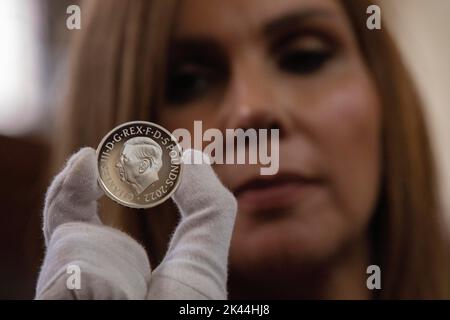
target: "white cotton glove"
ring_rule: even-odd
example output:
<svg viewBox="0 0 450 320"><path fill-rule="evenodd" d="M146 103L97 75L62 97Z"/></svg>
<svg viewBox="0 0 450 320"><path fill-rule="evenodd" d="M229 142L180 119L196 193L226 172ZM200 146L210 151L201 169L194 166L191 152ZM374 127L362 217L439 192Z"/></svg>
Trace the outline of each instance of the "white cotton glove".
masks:
<svg viewBox="0 0 450 320"><path fill-rule="evenodd" d="M237 208L237 202L232 193L224 187L209 164L185 165L181 182L173 197L181 213L181 220L171 240L168 251L162 262L153 272L148 295L148 299L227 299L227 288L228 254ZM200 151L188 150L183 154L183 162L187 159L195 159L195 152L200 159L203 155Z"/></svg>
<svg viewBox="0 0 450 320"><path fill-rule="evenodd" d="M97 214L97 200L103 193L97 183L96 154L92 148L84 148L71 157L66 167L54 180L47 192L44 213L44 234L47 247L47 251L38 281L35 299L198 299L226 299L227 263L229 246L237 208L235 198L220 182L209 165L185 165L180 185L173 197L182 215L182 219L176 229L167 254L158 268L152 274L145 250L134 240L120 231L102 225ZM77 265L81 273L81 289L68 289L67 282L71 275L66 270L71 265ZM187 150L184 157L199 151Z"/></svg>
<svg viewBox="0 0 450 320"><path fill-rule="evenodd" d="M103 226L97 214L97 200L104 194L97 182L96 154L92 148L84 148L72 156L63 171L58 174L47 191L43 216L43 230L47 251L37 284L36 299L141 299L145 297L150 279L150 268L145 250L135 241L127 235L115 229ZM81 286L79 290L67 286L67 282L70 278L72 270L67 268L72 265L78 266L80 271Z"/></svg>

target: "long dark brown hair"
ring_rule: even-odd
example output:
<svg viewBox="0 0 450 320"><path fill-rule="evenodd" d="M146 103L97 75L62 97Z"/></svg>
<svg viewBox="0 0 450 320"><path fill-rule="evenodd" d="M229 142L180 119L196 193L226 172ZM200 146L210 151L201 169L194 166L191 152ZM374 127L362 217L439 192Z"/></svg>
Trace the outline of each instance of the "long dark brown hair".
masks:
<svg viewBox="0 0 450 320"><path fill-rule="evenodd" d="M385 25L379 30L371 31L366 28L366 8L375 1L357 0L341 0L358 40L362 54L376 84L382 103L382 164L383 168L382 185L374 219L371 226L373 262L382 268L382 289L376 297L384 299L399 298L448 298L450 283L446 242L437 187L435 170L430 141L422 112L422 105L409 75L405 68L400 55ZM67 91L59 131L65 134L56 134L54 153L55 164L58 168L70 154L82 146L96 147L104 134L120 123L133 120L155 120L154 112L162 103L165 78L166 58L177 0L89 0L82 4L84 22L82 31L74 38L71 50L70 85ZM120 207L111 201L105 201L101 208L103 220L107 223L124 229L146 244L153 263L157 263L165 251L167 240L176 220L174 214L159 214L149 224L139 212ZM158 210L174 211L167 204Z"/></svg>

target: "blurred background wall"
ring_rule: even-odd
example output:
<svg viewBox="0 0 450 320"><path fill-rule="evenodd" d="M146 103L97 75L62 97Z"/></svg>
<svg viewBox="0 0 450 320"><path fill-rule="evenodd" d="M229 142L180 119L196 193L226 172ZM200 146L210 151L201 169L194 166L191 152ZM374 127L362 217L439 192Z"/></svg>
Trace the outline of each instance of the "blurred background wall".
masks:
<svg viewBox="0 0 450 320"><path fill-rule="evenodd" d="M53 113L58 107L57 98L61 92L57 84L62 82L63 74L56 72L66 56L68 39L71 33L66 27L66 9L69 4L75 4L79 1L67 0L0 0L0 176L2 180L0 187L0 299L29 299L34 297L34 289L43 254L43 239L41 233L41 214L45 192L48 183L47 166L49 162L49 138L53 124Z"/></svg>
<svg viewBox="0 0 450 320"><path fill-rule="evenodd" d="M392 26L396 39L402 50L427 107L425 111L429 122L440 172L441 196L450 226L450 23L449 19L450 7L450 0L383 0L382 4L386 10L382 11L387 24Z"/></svg>
<svg viewBox="0 0 450 320"><path fill-rule="evenodd" d="M69 31L65 24L67 6L79 3L73 0L0 0L0 176L4 182L0 186L0 200L2 204L0 211L0 298L32 298L38 269L42 258L41 213L45 191L49 181L46 171L49 155L49 142L55 111L59 106L61 91L59 84L64 82L64 73L58 71L65 61L68 40L72 34L79 31ZM430 126L440 171L443 201L450 223L450 105L450 61L450 23L447 16L450 11L450 0L383 0L382 15L383 24L392 26L399 44L404 54L427 106L426 113Z"/></svg>

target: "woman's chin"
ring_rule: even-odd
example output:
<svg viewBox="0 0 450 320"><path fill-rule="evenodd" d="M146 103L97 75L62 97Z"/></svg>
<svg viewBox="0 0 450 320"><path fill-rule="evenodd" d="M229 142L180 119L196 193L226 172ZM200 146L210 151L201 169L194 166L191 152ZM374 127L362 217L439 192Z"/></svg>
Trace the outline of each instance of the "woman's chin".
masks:
<svg viewBox="0 0 450 320"><path fill-rule="evenodd" d="M335 242L327 236L314 234L285 232L281 234L270 230L252 235L248 233L248 239L237 239L231 244L230 263L233 268L245 270L251 272L263 270L263 272L286 272L291 269L296 272L303 268L320 265L327 261L332 255L336 248Z"/></svg>
<svg viewBox="0 0 450 320"><path fill-rule="evenodd" d="M316 216L307 218L300 216L290 217L287 212L286 217L265 222L261 221L242 220L237 222L235 232L231 243L230 262L232 268L250 273L256 270L265 270L262 272L286 272L291 269L296 272L302 269L325 264L334 255L346 238L342 222L335 214L316 212Z"/></svg>

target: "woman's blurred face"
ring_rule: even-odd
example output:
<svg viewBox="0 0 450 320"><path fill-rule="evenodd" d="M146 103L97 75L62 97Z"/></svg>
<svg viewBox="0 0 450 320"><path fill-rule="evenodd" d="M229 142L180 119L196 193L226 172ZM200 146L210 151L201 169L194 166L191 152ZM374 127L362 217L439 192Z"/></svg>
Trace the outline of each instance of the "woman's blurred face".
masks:
<svg viewBox="0 0 450 320"><path fill-rule="evenodd" d="M303 267L324 264L354 243L363 241L367 234L367 227L377 199L380 173L380 106L374 85L364 63L349 21L339 3L333 0L183 0L179 9L170 60L166 105L159 113L161 123L169 129L184 128L192 129L194 120L203 120L203 128L248 128L263 129L278 128L280 132L280 170L276 176L261 176L257 165L216 165L216 171L222 180L238 197L239 211L232 243L230 266L233 273L250 277L268 273L288 274Z"/></svg>

